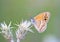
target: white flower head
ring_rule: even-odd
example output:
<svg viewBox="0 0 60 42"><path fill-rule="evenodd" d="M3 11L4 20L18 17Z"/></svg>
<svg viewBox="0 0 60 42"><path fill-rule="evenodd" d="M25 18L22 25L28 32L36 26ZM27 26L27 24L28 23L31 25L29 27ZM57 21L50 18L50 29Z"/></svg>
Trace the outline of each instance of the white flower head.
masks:
<svg viewBox="0 0 60 42"><path fill-rule="evenodd" d="M0 28L1 30L0 34L1 32L6 39L11 39L12 34L10 29L12 28L11 25L11 21L8 26L5 22L3 23L1 23L1 28Z"/></svg>
<svg viewBox="0 0 60 42"><path fill-rule="evenodd" d="M26 21L23 22L22 20L22 24L21 22L18 26L17 24L18 28L20 28L21 31L25 31L23 30L29 31L33 33L33 31L29 28L33 27L31 26L31 22L26 20Z"/></svg>
<svg viewBox="0 0 60 42"><path fill-rule="evenodd" d="M23 20L18 26L17 24L18 28L16 32L16 34L17 42L20 42L21 39L25 39L24 38L27 32L28 31L33 33L34 32L30 29L31 27L31 22L26 20L26 21L23 22Z"/></svg>
<svg viewBox="0 0 60 42"><path fill-rule="evenodd" d="M5 31L10 29L13 28L9 26L11 26L11 21L7 27L7 24L5 22L3 23L1 23L1 30L5 30Z"/></svg>

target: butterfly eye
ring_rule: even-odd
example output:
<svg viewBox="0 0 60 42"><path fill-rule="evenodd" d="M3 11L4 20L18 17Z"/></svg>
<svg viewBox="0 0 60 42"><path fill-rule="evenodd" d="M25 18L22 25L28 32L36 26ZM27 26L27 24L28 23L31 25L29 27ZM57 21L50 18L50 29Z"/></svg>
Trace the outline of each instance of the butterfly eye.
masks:
<svg viewBox="0 0 60 42"><path fill-rule="evenodd" d="M31 22L34 23L35 23L35 21L32 17Z"/></svg>

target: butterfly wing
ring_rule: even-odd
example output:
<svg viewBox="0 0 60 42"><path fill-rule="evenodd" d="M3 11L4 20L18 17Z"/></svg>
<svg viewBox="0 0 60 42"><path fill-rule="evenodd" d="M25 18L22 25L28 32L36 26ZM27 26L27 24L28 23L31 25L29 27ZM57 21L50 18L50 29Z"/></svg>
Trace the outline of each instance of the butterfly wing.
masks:
<svg viewBox="0 0 60 42"><path fill-rule="evenodd" d="M42 12L44 13L40 13L40 14L36 16L32 19L31 20L32 23L39 33L44 32L46 30L48 21L50 16L50 13L48 12Z"/></svg>

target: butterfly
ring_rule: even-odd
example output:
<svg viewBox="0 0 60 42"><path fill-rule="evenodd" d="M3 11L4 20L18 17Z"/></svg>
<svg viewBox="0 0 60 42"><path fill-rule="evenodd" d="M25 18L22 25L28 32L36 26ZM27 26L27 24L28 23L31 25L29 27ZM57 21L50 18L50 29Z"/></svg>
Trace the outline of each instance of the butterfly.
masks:
<svg viewBox="0 0 60 42"><path fill-rule="evenodd" d="M45 31L47 27L47 24L49 20L50 16L50 12L42 12L44 13L40 13L36 16L31 19L31 22L39 33L41 33Z"/></svg>

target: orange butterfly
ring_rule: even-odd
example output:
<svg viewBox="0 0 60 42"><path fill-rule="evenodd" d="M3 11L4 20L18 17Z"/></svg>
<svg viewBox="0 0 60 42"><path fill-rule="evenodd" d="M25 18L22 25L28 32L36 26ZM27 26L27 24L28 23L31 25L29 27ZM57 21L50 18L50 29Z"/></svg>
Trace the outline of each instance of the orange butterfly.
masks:
<svg viewBox="0 0 60 42"><path fill-rule="evenodd" d="M47 27L47 23L48 23L50 17L50 13L48 12L42 12L44 13L40 13L40 14L36 16L32 19L31 20L32 23L39 33L41 33L45 31Z"/></svg>

